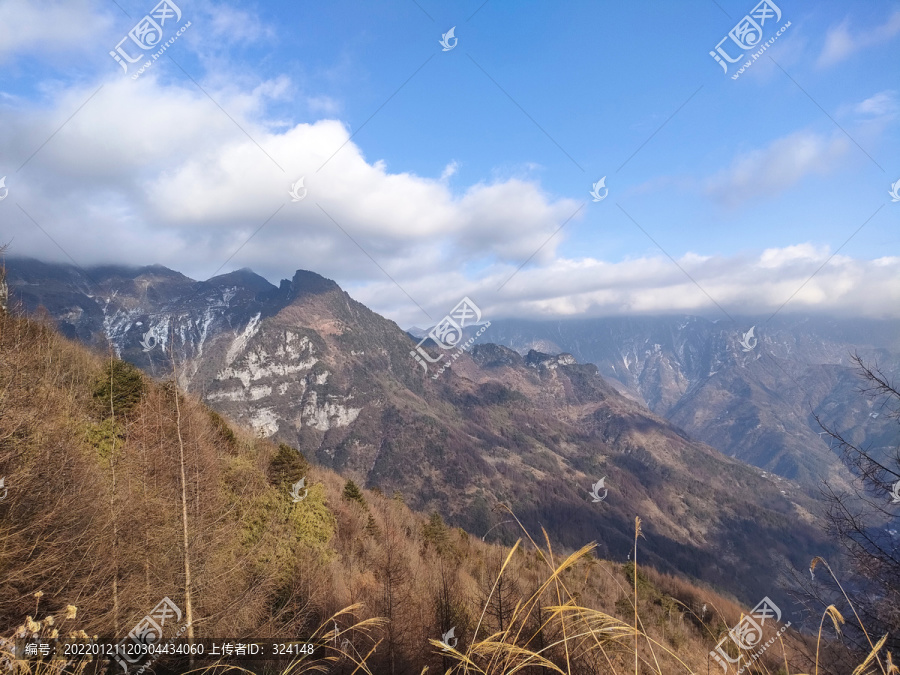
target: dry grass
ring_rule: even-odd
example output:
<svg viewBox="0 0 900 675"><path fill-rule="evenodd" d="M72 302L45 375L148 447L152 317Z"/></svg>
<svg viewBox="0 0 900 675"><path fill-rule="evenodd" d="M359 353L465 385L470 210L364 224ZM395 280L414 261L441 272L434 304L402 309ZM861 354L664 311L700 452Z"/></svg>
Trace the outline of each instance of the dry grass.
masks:
<svg viewBox="0 0 900 675"><path fill-rule="evenodd" d="M475 632L476 637L463 649L456 649L434 639L430 640L432 647L452 662L444 673L491 675L537 672L565 675L586 672L619 675L649 673L660 675L697 672L671 649L642 630L642 618L635 613L635 626L605 612L580 605L566 580L581 562L592 560L593 544L558 560L545 531L543 549L525 532L525 541L539 551L545 570L544 582L533 594L517 603L506 628L500 631L481 631L489 605L483 608ZM362 608L356 605L337 612L315 630L309 639L321 645L315 657L299 658L280 670L281 675L335 672L335 666L343 666L348 672L376 675L369 663L381 642L374 638L386 620L375 618L354 621L345 629L338 628L338 621L355 617ZM64 614L36 621L30 615L10 638L52 638L63 635L84 639L88 637L82 630L66 630L76 614L76 608L69 606ZM14 660L8 639L0 642L0 664L9 672L39 675L95 672L93 663L30 663ZM887 635L871 645L871 650L853 671L853 675L873 674L894 675L900 673L891 654L881 652ZM826 619L831 621L838 634L844 619L833 605L823 615L816 641L815 674L819 673L819 648ZM785 667L776 671L759 662L751 673L802 675L788 667L789 650L783 640L779 644ZM257 672L221 662L188 671L205 674L224 672ZM524 543L521 539L508 551L493 587L494 591ZM346 637L351 634L373 638L368 649L361 654ZM557 604L543 604L540 600L548 595L557 599ZM41 596L38 592L34 610L37 616ZM543 613L541 620L535 622L535 615ZM828 565L820 558L814 563ZM740 662L733 672L739 672Z"/></svg>

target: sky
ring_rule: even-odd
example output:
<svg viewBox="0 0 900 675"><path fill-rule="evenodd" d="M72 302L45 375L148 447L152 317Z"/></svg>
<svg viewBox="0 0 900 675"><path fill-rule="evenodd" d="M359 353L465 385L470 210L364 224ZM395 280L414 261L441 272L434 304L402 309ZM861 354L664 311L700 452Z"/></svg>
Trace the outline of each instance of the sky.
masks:
<svg viewBox="0 0 900 675"><path fill-rule="evenodd" d="M242 2L111 0L0 0L0 233L11 255L78 264L165 265L197 279L248 267L275 283L303 268L335 280L356 299L405 327L432 325L466 296L480 307L484 319L511 317L551 319L631 314L692 313L725 320L736 314L810 313L875 317L900 317L900 193L900 108L900 1L755 3L736 0L589 2L385 0L377 3L284 1Z"/></svg>

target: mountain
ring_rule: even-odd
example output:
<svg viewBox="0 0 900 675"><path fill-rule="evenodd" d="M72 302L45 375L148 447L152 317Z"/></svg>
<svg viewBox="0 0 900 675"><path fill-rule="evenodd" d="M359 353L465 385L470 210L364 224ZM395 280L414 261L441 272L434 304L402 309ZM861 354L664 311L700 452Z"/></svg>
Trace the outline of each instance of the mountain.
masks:
<svg viewBox="0 0 900 675"><path fill-rule="evenodd" d="M574 356L530 350L526 355L484 341L459 357L448 371L433 380L410 355L416 344L402 329L355 301L332 281L303 270L274 287L247 270L198 283L166 268L95 268L86 271L16 259L8 264L11 298L32 312L43 306L64 332L101 348L109 342L118 354L152 374L166 378L173 371L166 349L174 351L181 384L231 419L251 426L259 435L291 443L319 464L389 493L398 489L417 510L434 510L473 533L511 542L517 531L496 505L507 503L530 530L546 527L560 545L574 547L595 539L601 556L624 561L633 547L634 516L641 515L647 540L643 560L661 570L678 572L725 589L750 603L774 593L786 566L804 569L812 556L831 550L815 522L817 506L793 481L759 471L691 439L676 426L619 393L591 364L578 363ZM602 477L607 491L594 500L589 489Z"/></svg>
<svg viewBox="0 0 900 675"><path fill-rule="evenodd" d="M840 485L846 478L845 469L820 432L814 414L854 442L885 454L896 446L889 420L859 394L860 381L852 368L851 357L855 352L893 375L900 373L900 322L893 320L840 319L813 317L741 318L740 326L691 316L581 319L553 321L495 320L485 338L524 353L531 349L571 353L580 361L596 364L602 376L624 394L686 431L690 436L757 467L800 483L808 492L815 492L823 479ZM752 326L754 334L743 346L740 341Z"/></svg>
<svg viewBox="0 0 900 675"><path fill-rule="evenodd" d="M509 648L520 661L526 650L540 651L557 672L591 675L607 667L627 673L635 653L658 673L701 672L722 625L736 625L748 610L711 591L645 567L643 551L655 535L639 540L640 566L596 559L587 548L567 558L568 551L539 551L526 540L514 552L447 526L439 516L415 514L398 497L360 488L327 468L311 466L295 448L270 442L228 422L169 381L158 382L125 363L61 337L47 322L0 313L0 534L0 662L8 672L47 673L46 660L10 663L13 636L106 636L143 635L142 627L153 626L161 646L191 623L194 638L297 639L316 644L314 654L296 662L249 663L207 653L193 664L169 651L125 669L133 673L145 668L167 675L240 664L248 673L361 672L339 649L374 673L446 672L452 662L432 641L453 634L452 643L483 672L509 672L513 668L487 664ZM522 360L502 347L481 355L500 369L507 357L520 367ZM791 658L803 651L803 638L793 631L785 634ZM532 363L556 373L560 359L534 355ZM66 672L98 672L97 667L69 662ZM579 614L553 612L563 596ZM634 596L643 627L633 639ZM773 672L783 658L773 650L764 661Z"/></svg>

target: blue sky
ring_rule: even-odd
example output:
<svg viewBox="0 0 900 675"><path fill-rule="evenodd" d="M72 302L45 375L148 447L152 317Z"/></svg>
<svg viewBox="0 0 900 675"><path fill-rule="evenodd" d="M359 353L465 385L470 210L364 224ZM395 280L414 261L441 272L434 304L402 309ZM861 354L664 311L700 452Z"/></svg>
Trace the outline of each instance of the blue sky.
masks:
<svg viewBox="0 0 900 675"><path fill-rule="evenodd" d="M111 261L166 264L196 278L247 266L276 282L302 267L335 279L356 298L405 326L430 323L468 294L491 316L552 317L678 311L707 314L771 312L792 296L788 310L896 317L900 303L900 207L888 193L900 176L900 95L896 63L900 39L900 1L778 3L782 16L763 25L763 42L790 22L761 58L734 80L740 61L725 74L709 53L756 4L737 0L621 3L398 0L394 2L177 3L183 17L164 28L164 40L191 21L163 58L134 81L108 54L155 2L71 0L63 3L2 0L0 9L0 170L11 193L0 204L0 235L14 253L87 265ZM609 194L595 204L588 191L604 175ZM301 175L308 194L294 203L287 191ZM455 25L456 47L442 52L440 37Z"/></svg>

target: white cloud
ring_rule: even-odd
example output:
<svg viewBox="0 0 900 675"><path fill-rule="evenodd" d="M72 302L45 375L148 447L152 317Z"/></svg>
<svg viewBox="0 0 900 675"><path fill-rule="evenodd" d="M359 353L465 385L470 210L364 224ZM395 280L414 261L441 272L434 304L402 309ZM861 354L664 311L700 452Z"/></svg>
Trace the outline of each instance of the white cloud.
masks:
<svg viewBox="0 0 900 675"><path fill-rule="evenodd" d="M818 67L828 67L846 59L853 54L865 48L877 45L888 41L900 32L900 11L895 11L883 25L866 29L855 33L851 32L847 20L829 30L826 36L825 43L817 61Z"/></svg>
<svg viewBox="0 0 900 675"><path fill-rule="evenodd" d="M326 95L315 95L307 98L307 103L310 113L315 115L319 114L323 114L327 116L333 116L340 112L341 106L338 101Z"/></svg>
<svg viewBox="0 0 900 675"><path fill-rule="evenodd" d="M897 93L894 91L884 91L876 94L861 102L854 107L854 111L859 115L877 117L892 116L896 114L898 107Z"/></svg>
<svg viewBox="0 0 900 675"><path fill-rule="evenodd" d="M808 243L780 248L771 248L763 250L758 263L759 267L773 270L785 267L796 262L803 263L826 259L828 254L828 246L821 246L817 247Z"/></svg>
<svg viewBox="0 0 900 675"><path fill-rule="evenodd" d="M341 281L357 298L405 326L429 323L415 303L422 304L435 321L467 293L485 310L486 317L595 315L630 312L717 312L708 296L663 255L620 261L560 258L556 253L568 230L551 236L581 203L548 194L536 180L511 176L450 191L446 180L456 163L450 160L437 178L389 171L385 162L367 160L342 123L333 119L284 127L268 123L260 112L291 83L278 79L258 85L248 92L208 90L235 122L191 85L162 85L153 71L136 82L115 76L22 170L7 181L11 197L0 205L15 254L66 260L39 228L13 206L18 203L79 263L160 263L204 279L240 248L225 270L248 266L276 281L302 267ZM732 313L772 312L795 292L828 257L828 250L807 243L729 257L685 253L678 261L710 296ZM710 182L709 189L718 199L738 201L761 191L776 192L812 172L827 170L845 151L841 141L799 132L745 155ZM866 261L837 256L790 301L790 310L823 310L875 316L900 305L900 259ZM20 102L0 111L0 124L12 131L0 138L0 155L22 161L94 90L89 87L60 93L52 110ZM303 175L309 196L295 204L287 196L291 184ZM541 245L532 261L498 289ZM479 275L463 271L477 262ZM247 242L276 209L278 213ZM399 284L389 280L368 254Z"/></svg>
<svg viewBox="0 0 900 675"><path fill-rule="evenodd" d="M780 194L811 174L826 174L836 167L850 148L850 144L844 136L836 134L830 137L803 131L777 139L764 148L746 151L734 159L731 167L718 173L706 182L707 193L719 202L731 207L736 207L751 199L764 195L771 197Z"/></svg>
<svg viewBox="0 0 900 675"><path fill-rule="evenodd" d="M141 264L158 262L200 277L211 273L248 239L280 206L281 210L241 251L233 262L277 278L302 266L344 280L367 280L384 277L357 244L394 276L412 278L462 266L475 257L517 264L534 254L577 208L577 202L547 194L536 181L514 178L476 183L455 194L441 178L391 172L383 161L367 161L342 122L326 120L284 128L266 122L263 109L291 87L285 77L267 81L248 91L206 88L228 115L191 84L161 84L165 61L135 82L114 71L101 90L8 184L17 200L80 265L112 261ZM94 86L60 92L52 110L25 103L0 110L0 123L11 132L0 137L0 155L21 162L46 140L50 131L88 99ZM63 258L34 225L20 213L9 211L18 254ZM287 195L291 184L304 175L309 196L302 202L292 203ZM553 237L534 260L551 260L563 236Z"/></svg>
<svg viewBox="0 0 900 675"><path fill-rule="evenodd" d="M770 314L786 302L783 312L820 312L853 316L900 318L900 257L887 257L869 261L837 255L819 270L831 254L828 248L804 244L777 249L768 249L756 255L700 256L688 253L677 260L692 279L662 254L612 263L595 259L557 259L544 266L522 269L498 292L497 288L515 271L509 266L498 266L477 283L454 275L442 286L429 279L408 289L414 297L426 298L432 317L444 314L465 294L474 300L484 312L484 318L523 317L547 319L641 313L651 314L690 313L724 317L719 306L731 315ZM420 312L389 282L377 282L354 292L354 296L405 326L424 323Z"/></svg>
<svg viewBox="0 0 900 675"><path fill-rule="evenodd" d="M0 204L4 240L13 239L13 254L67 261L41 228L79 263L163 264L203 279L239 250L224 271L248 265L274 281L302 267L339 280L362 301L405 325L428 324L415 302L437 319L468 293L490 316L562 316L631 312L716 311L710 299L663 255L616 261L560 258L557 251L572 226L555 233L587 199L588 180L578 200L551 195L534 176L542 167L529 163L495 167L489 178L450 189L450 179L467 159L435 158L445 168L435 177L391 170L383 159L367 158L339 119L322 119L306 124L268 117L272 102L303 101L311 110L334 116L340 104L326 96L308 94L295 80L284 75L263 79L243 69L216 68L202 83L215 102L182 77L170 84L163 59L137 82L123 76L102 47L97 58L105 61L103 88L85 105L101 81L64 88L56 83L43 88L50 103L36 103L7 95L0 110L0 175L6 174L11 196ZM800 287L827 257L828 250L800 243L750 256L683 255L679 262L717 302L734 312L772 311ZM844 137L798 132L736 157L730 167L709 179L705 188L716 200L734 206L760 194L777 194L811 174L828 172L842 160L849 145ZM899 307L898 258L863 261L836 256L791 302L790 307L876 315L887 307ZM25 26L8 45L0 39L0 56L27 52L68 24L78 29L77 0L66 5L44 2L48 24L17 5L16 25ZM893 92L882 92L855 106L857 114L879 116L896 107ZM230 38L239 42L265 39L267 28L253 24ZM309 194L302 202L291 202L287 190L302 175ZM227 10L215 25L224 38L241 14ZM212 42L216 36L186 37L184 49ZM119 18L113 28L101 21L90 29L122 35ZM59 128L59 132L19 172L14 170ZM199 3L191 11L208 15L210 6ZM16 207L20 205L38 222L39 228Z"/></svg>
<svg viewBox="0 0 900 675"><path fill-rule="evenodd" d="M41 56L55 56L65 52L70 58L72 50L83 51L95 48L96 42L110 30L115 20L109 10L101 11L94 0L29 0L25 2L11 1L0 3L0 63L18 55Z"/></svg>
<svg viewBox="0 0 900 675"><path fill-rule="evenodd" d="M443 182L447 182L451 177L457 173L459 165L459 163L455 161L451 161L451 162L447 164L442 172L440 179Z"/></svg>
<svg viewBox="0 0 900 675"><path fill-rule="evenodd" d="M210 13L211 36L218 41L225 40L228 44L256 42L264 38L271 39L275 37L275 33L270 27L263 24L257 16L241 9L223 4L218 3L214 4L206 4L204 9Z"/></svg>

